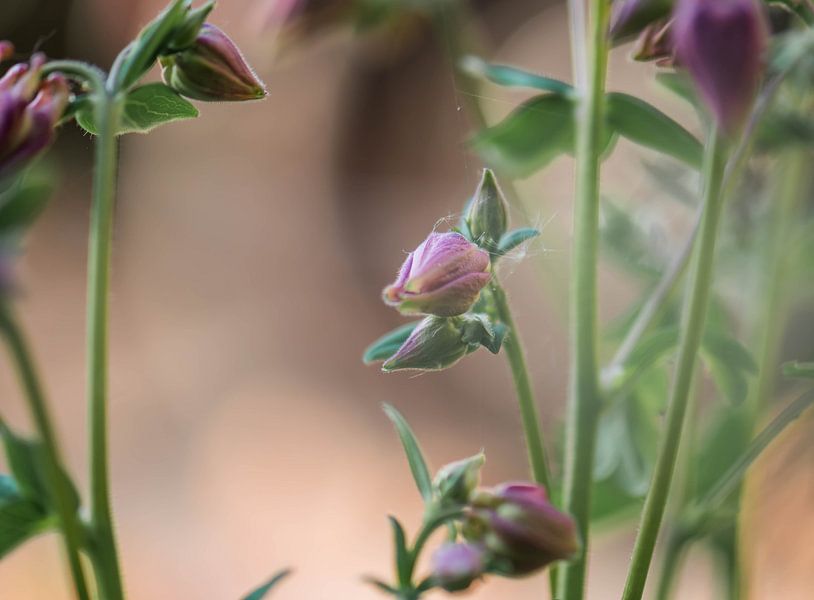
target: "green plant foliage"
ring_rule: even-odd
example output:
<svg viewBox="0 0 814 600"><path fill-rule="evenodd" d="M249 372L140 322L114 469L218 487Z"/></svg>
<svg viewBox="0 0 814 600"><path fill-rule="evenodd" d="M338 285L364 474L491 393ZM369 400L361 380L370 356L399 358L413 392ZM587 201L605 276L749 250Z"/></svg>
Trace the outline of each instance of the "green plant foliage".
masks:
<svg viewBox="0 0 814 600"><path fill-rule="evenodd" d="M41 505L34 501L23 496L13 478L7 475L0 475L0 560L26 540L55 526L55 521Z"/></svg>
<svg viewBox="0 0 814 600"><path fill-rule="evenodd" d="M368 364L385 360L392 356L408 338L420 321L416 321L399 327L386 334L375 341L366 349L363 355L363 363Z"/></svg>
<svg viewBox="0 0 814 600"><path fill-rule="evenodd" d="M481 131L472 140L473 147L490 166L512 177L527 177L547 165L562 154L573 152L574 142L574 106L572 100L557 94L545 94L526 101L499 124Z"/></svg>
<svg viewBox="0 0 814 600"><path fill-rule="evenodd" d="M506 87L524 87L553 93L566 97L573 97L575 93L574 88L565 82L526 71L511 66L490 64L474 56L467 56L460 66L464 71L474 76L478 76L498 85Z"/></svg>
<svg viewBox="0 0 814 600"><path fill-rule="evenodd" d="M43 211L50 197L53 187L49 180L46 176L34 172L22 177L11 186L0 194L0 238L15 234L29 227Z"/></svg>
<svg viewBox="0 0 814 600"><path fill-rule="evenodd" d="M289 570L283 570L274 575L269 581L247 595L242 600L261 600L267 597L270 591L274 588L285 578L292 572Z"/></svg>
<svg viewBox="0 0 814 600"><path fill-rule="evenodd" d="M394 516L388 517L393 533L394 552L396 567L396 571L400 586L405 587L410 586L411 572L411 565L410 552L407 546L406 535L402 526Z"/></svg>
<svg viewBox="0 0 814 600"><path fill-rule="evenodd" d="M635 97L620 93L609 93L607 97L607 118L609 126L620 135L640 145L676 159L696 169L700 168L703 154L703 146L696 138L678 123L651 105Z"/></svg>
<svg viewBox="0 0 814 600"><path fill-rule="evenodd" d="M782 368L783 374L788 377L806 379L814 379L814 362L806 362L793 361L784 364Z"/></svg>
<svg viewBox="0 0 814 600"><path fill-rule="evenodd" d="M161 83L151 83L136 88L127 95L124 105L119 135L130 133L147 133L159 126L168 123L197 117L199 113L198 109L191 103L169 87ZM95 135L98 133L92 103L86 103L76 112L76 120L79 125L88 132Z"/></svg>
<svg viewBox="0 0 814 600"><path fill-rule="evenodd" d="M393 424L398 434L405 452L413 478L422 497L426 503L431 501L434 493L430 474L421 449L415 436L405 419L395 408L385 403L383 407L386 414Z"/></svg>
<svg viewBox="0 0 814 600"><path fill-rule="evenodd" d="M520 228L504 233L498 244L497 255L501 256L507 254L524 243L537 237L541 234L537 229L531 228Z"/></svg>

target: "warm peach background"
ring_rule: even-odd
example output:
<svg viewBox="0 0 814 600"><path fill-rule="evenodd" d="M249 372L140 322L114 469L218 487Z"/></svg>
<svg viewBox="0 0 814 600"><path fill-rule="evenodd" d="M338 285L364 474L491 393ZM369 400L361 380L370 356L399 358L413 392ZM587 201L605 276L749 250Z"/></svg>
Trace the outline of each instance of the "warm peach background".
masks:
<svg viewBox="0 0 814 600"><path fill-rule="evenodd" d="M524 476L524 451L509 378L503 361L482 351L449 372L418 377L380 374L358 360L364 345L401 321L378 301L379 290L395 272L404 251L419 242L438 217L454 214L474 187L481 165L462 143L468 128L460 96L438 49L424 33L395 52L379 43L334 39L274 62L271 43L257 32L253 0L222 0L213 19L233 35L271 87L267 102L244 106L204 105L200 120L123 140L113 276L111 363L112 482L120 545L131 599L235 599L284 565L298 571L273 598L362 600L382 597L360 581L363 574L390 575L390 539L385 514L399 515L414 529L421 509L397 441L379 407L384 401L397 405L413 424L435 466L486 448L486 483ZM19 306L38 354L68 460L80 484L85 484L83 328L84 268L91 139L66 130L54 152L63 176L52 206L34 231L20 272L24 290ZM562 159L544 174L522 183L521 189L535 221L545 225L542 241L531 248L529 261L508 265L504 273L527 343L548 437L555 435L564 400L566 351L561 305L567 286L571 162ZM814 485L809 444L801 444L802 427L761 464L767 477L753 506L754 599L805 600L814 595ZM63 40L65 53L105 63L162 4L152 0L11 1L0 23L6 38L41 28ZM497 58L568 79L565 14L558 2L483 2ZM55 536L43 536L0 563L0 597L4 600L61 600L69 597ZM589 596L594 600L618 599L633 537L629 529L597 535ZM623 145L606 170L609 189L646 201L651 193L637 161L642 152ZM547 580L542 576L523 582L492 582L470 595L479 600L544 598ZM693 555L678 594L684 600L720 598L702 554ZM0 411L12 424L28 426L12 375L4 361L0 365ZM604 317L622 310L633 291L618 272L603 272ZM641 91L645 69L629 64L621 51L611 65L613 86ZM493 119L505 113L523 96L487 86L485 106ZM809 447L807 461L789 471L773 466ZM683 108L648 86L643 93L681 115Z"/></svg>

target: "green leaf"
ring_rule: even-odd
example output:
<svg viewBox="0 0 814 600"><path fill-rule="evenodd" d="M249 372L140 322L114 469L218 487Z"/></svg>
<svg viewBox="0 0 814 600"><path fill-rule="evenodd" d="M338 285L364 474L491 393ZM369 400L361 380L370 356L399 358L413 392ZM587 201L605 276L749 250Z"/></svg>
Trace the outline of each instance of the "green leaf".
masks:
<svg viewBox="0 0 814 600"><path fill-rule="evenodd" d="M30 226L42 212L50 198L53 187L49 180L44 177L30 176L24 178L0 195L0 237L16 233Z"/></svg>
<svg viewBox="0 0 814 600"><path fill-rule="evenodd" d="M665 71L656 74L656 81L665 88L690 104L695 108L698 104L698 98L693 85L689 77L682 73Z"/></svg>
<svg viewBox="0 0 814 600"><path fill-rule="evenodd" d="M814 362L804 362L794 361L783 364L782 369L783 375L787 377L807 379L811 379L814 378Z"/></svg>
<svg viewBox="0 0 814 600"><path fill-rule="evenodd" d="M410 585L411 558L410 553L407 547L406 536L403 528L397 519L392 516L388 516L389 521L393 532L393 536L395 563L399 583L402 588Z"/></svg>
<svg viewBox="0 0 814 600"><path fill-rule="evenodd" d="M473 76L485 79L503 87L525 87L549 92L566 97L573 97L575 93L574 88L565 82L529 72L510 66L490 64L477 57L471 55L464 58L459 66L465 72Z"/></svg>
<svg viewBox="0 0 814 600"><path fill-rule="evenodd" d="M289 575L290 575L291 571L286 569L277 573L267 582L244 597L243 600L260 600L266 597L269 592L281 581Z"/></svg>
<svg viewBox="0 0 814 600"><path fill-rule="evenodd" d="M433 489L431 477L417 439L403 416L392 406L384 403L383 409L395 427L404 449L413 478L422 497L427 504L433 497Z"/></svg>
<svg viewBox="0 0 814 600"><path fill-rule="evenodd" d="M365 349L362 360L367 365L390 358L402 345L421 321L416 321L399 327L386 334L378 339Z"/></svg>
<svg viewBox="0 0 814 600"><path fill-rule="evenodd" d="M607 98L607 117L610 127L623 136L638 144L674 158L696 169L700 168L702 162L703 146L696 138L678 123L653 106L635 97L620 93L608 93Z"/></svg>
<svg viewBox="0 0 814 600"><path fill-rule="evenodd" d="M499 241L497 254L502 256L510 252L522 244L534 238L538 237L540 233L537 229L531 228L520 228L508 232L503 235Z"/></svg>
<svg viewBox="0 0 814 600"><path fill-rule="evenodd" d="M16 481L21 496L33 501L46 508L53 508L56 504L48 473L49 466L48 457L44 447L41 442L24 438L16 435L3 424L0 424L0 432L5 450L8 464ZM68 494L71 510L77 510L80 503L78 492L65 472L60 469L59 474L64 493Z"/></svg>
<svg viewBox="0 0 814 600"><path fill-rule="evenodd" d="M130 133L147 133L159 126L168 123L197 117L199 113L196 107L169 87L161 83L152 83L133 89L128 95L124 104L118 135ZM79 125L88 132L94 135L98 133L95 121L95 114L91 105L79 109L76 115L76 120Z"/></svg>
<svg viewBox="0 0 814 600"><path fill-rule="evenodd" d="M766 448L792 423L814 404L814 390L811 390L794 401L774 419L756 436L747 449L741 456L718 481L716 485L706 494L699 504L703 511L707 513L714 510L724 502L731 493L737 489L747 470Z"/></svg>
<svg viewBox="0 0 814 600"><path fill-rule="evenodd" d="M752 417L743 409L720 404L710 417L705 419L709 424L703 431L696 449L693 453L694 467L689 474L695 498L701 498L714 487L731 466L742 454L749 445L752 434Z"/></svg>
<svg viewBox="0 0 814 600"><path fill-rule="evenodd" d="M757 373L757 365L748 350L738 341L729 335L719 331L711 330L705 334L701 345L700 354L711 374L719 390L730 402L739 403L744 400L748 392L748 376Z"/></svg>
<svg viewBox="0 0 814 600"><path fill-rule="evenodd" d="M55 521L48 514L38 503L21 495L18 487L12 477L5 475L0 475L0 560L23 542L55 525Z"/></svg>
<svg viewBox="0 0 814 600"><path fill-rule="evenodd" d="M374 577L367 576L362 579L368 584L372 585L381 591L385 593L391 595L396 596L400 593L397 589L378 579Z"/></svg>
<svg viewBox="0 0 814 600"><path fill-rule="evenodd" d="M534 97L521 105L500 123L479 132L472 140L473 147L490 166L512 177L527 177L542 168L561 155L573 151L574 143L574 103L569 99L556 94L548 94Z"/></svg>
<svg viewBox="0 0 814 600"><path fill-rule="evenodd" d="M602 220L600 232L600 239L605 255L626 271L649 280L658 280L665 268L665 260L654 246L653 240L632 215L630 210L619 206L607 200L602 202Z"/></svg>

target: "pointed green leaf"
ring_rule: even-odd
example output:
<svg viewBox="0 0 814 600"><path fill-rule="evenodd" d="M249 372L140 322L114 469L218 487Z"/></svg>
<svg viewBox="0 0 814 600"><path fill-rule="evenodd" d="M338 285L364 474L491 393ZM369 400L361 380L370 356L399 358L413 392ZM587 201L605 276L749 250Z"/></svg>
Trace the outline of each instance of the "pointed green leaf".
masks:
<svg viewBox="0 0 814 600"><path fill-rule="evenodd" d="M399 583L402 588L410 585L411 558L410 553L407 547L406 536L402 526L396 518L392 516L388 516L389 521L393 532L393 537L395 564Z"/></svg>
<svg viewBox="0 0 814 600"><path fill-rule="evenodd" d="M703 151L702 144L690 133L678 123L653 106L635 97L620 93L608 93L607 98L607 117L609 125L618 133L636 143L677 159L697 169L701 166Z"/></svg>
<svg viewBox="0 0 814 600"><path fill-rule="evenodd" d="M22 496L16 483L10 476L0 474L0 560L26 540L46 530L55 525L55 520L50 518L46 511L36 502Z"/></svg>
<svg viewBox="0 0 814 600"><path fill-rule="evenodd" d="M502 236L499 242L497 255L504 255L510 252L522 244L534 238L538 237L540 233L537 229L531 228L520 228L508 232Z"/></svg>
<svg viewBox="0 0 814 600"><path fill-rule="evenodd" d="M395 408L385 403L382 408L395 427L404 449L413 478L422 497L427 504L433 497L432 481L422 452L413 432L404 418Z"/></svg>
<svg viewBox="0 0 814 600"><path fill-rule="evenodd" d="M814 378L814 362L806 362L793 361L784 364L782 368L784 375L788 377L808 379Z"/></svg>
<svg viewBox="0 0 814 600"><path fill-rule="evenodd" d="M814 404L814 390L811 390L794 401L767 425L753 440L746 451L729 469L718 481L717 485L701 500L700 505L705 512L710 512L719 506L739 485L747 470L766 448L792 423Z"/></svg>
<svg viewBox="0 0 814 600"><path fill-rule="evenodd" d="M526 177L545 166L561 155L573 151L574 143L574 103L569 99L553 93L534 97L521 105L501 122L494 126L481 131L472 140L473 147L481 156L487 164L499 171L513 177Z"/></svg>
<svg viewBox="0 0 814 600"><path fill-rule="evenodd" d="M171 88L161 83L151 83L134 89L128 95L125 101L118 134L137 133L147 133L161 125L171 122L198 117L199 113L197 108ZM76 115L76 120L79 125L88 132L94 135L98 134L93 107L89 105L79 109Z"/></svg>
<svg viewBox="0 0 814 600"><path fill-rule="evenodd" d="M289 575L291 571L286 569L281 571L276 574L267 582L244 597L243 600L260 600L266 597L271 590L281 581Z"/></svg>
<svg viewBox="0 0 814 600"><path fill-rule="evenodd" d="M368 364L385 360L391 357L401 346L407 339L420 322L419 320L399 327L381 337L367 347L363 355L363 363Z"/></svg>
<svg viewBox="0 0 814 600"><path fill-rule="evenodd" d="M665 71L656 74L656 81L665 88L690 104L694 107L698 105L698 98L691 80L688 76L682 73Z"/></svg>
<svg viewBox="0 0 814 600"><path fill-rule="evenodd" d="M568 97L573 97L575 92L573 87L565 82L529 72L510 66L490 64L474 56L466 56L459 66L463 71L475 77L486 79L498 85L508 87L523 87L545 91Z"/></svg>
<svg viewBox="0 0 814 600"><path fill-rule="evenodd" d="M370 576L365 576L363 580L383 592L390 595L397 596L399 593L397 589L378 579Z"/></svg>

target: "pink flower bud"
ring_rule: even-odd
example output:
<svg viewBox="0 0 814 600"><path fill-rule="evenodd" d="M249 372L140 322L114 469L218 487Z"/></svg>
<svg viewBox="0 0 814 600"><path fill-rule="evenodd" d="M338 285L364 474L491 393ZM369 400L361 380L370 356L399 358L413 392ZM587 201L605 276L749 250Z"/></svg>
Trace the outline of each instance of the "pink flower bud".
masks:
<svg viewBox="0 0 814 600"><path fill-rule="evenodd" d="M490 255L468 240L463 235L454 232L442 233L433 232L407 258L401 269L395 282L384 290L383 295L385 303L396 307L404 314L429 314L446 317L464 314L479 297L480 292L490 280Z"/></svg>
<svg viewBox="0 0 814 600"><path fill-rule="evenodd" d="M679 0L674 12L673 37L678 61L691 75L701 96L709 107L720 127L730 134L738 131L748 116L764 72L764 54L768 41L768 28L763 7L757 0Z"/></svg>
<svg viewBox="0 0 814 600"><path fill-rule="evenodd" d="M70 94L68 83L62 75L52 74L43 82L40 75L45 56L37 54L32 57L30 64L19 63L10 68L0 81L0 178L21 167L46 149L54 139L56 125L64 113Z"/></svg>
<svg viewBox="0 0 814 600"><path fill-rule="evenodd" d="M201 26L194 44L190 47L179 52L160 57L164 82L181 94L190 98L203 101L240 101L263 99L267 92L265 86L251 68L234 42L222 31L213 25L206 23Z"/></svg>
<svg viewBox="0 0 814 600"><path fill-rule="evenodd" d="M450 592L462 591L468 589L474 581L481 577L486 566L485 551L482 546L466 543L447 543L439 548L432 556L432 572L435 583L443 589Z"/></svg>
<svg viewBox="0 0 814 600"><path fill-rule="evenodd" d="M545 489L539 485L528 483L505 483L491 490L483 490L472 500L473 510L466 523L464 532L469 540L482 542L493 559L490 568L508 576L520 576L532 573L556 561L569 559L577 552L580 546L574 521L570 516L557 510L549 501Z"/></svg>

